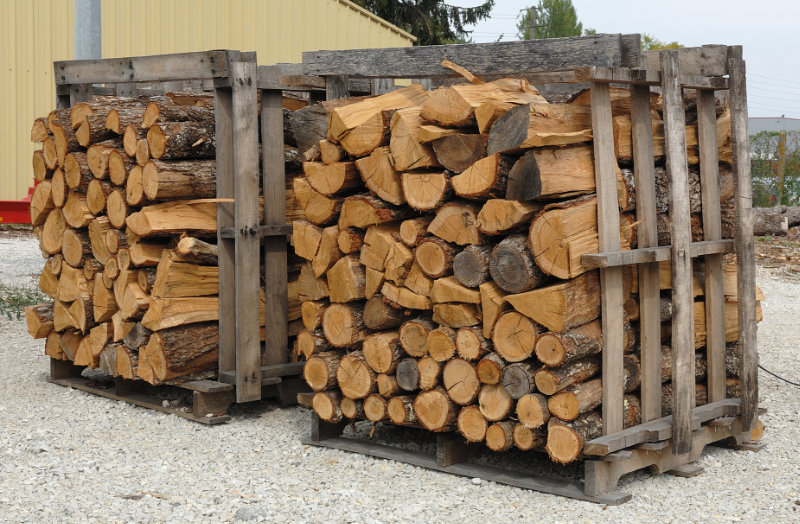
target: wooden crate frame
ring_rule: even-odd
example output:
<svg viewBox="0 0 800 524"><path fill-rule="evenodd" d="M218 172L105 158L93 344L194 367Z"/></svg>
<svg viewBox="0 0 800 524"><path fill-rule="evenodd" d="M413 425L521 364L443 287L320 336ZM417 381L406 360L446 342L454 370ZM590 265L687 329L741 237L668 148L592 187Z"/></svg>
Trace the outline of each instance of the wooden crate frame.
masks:
<svg viewBox="0 0 800 524"><path fill-rule="evenodd" d="M627 497L614 491L621 475L649 466L655 471L691 475L700 469L693 465L707 444L726 441L741 449L759 449L749 435L759 421L755 305L755 275L745 68L741 47L716 45L641 54L639 34L465 45L307 52L302 55L305 74L324 76L328 99L345 97L350 76L381 79L453 76L440 63L445 57L476 74L489 77L522 75L535 84L588 82L591 92L592 118L600 253L583 256L583 263L600 269L602 294L603 436L586 444L585 479L578 491L539 478L532 489L609 503L608 495L618 503ZM639 249L621 251L620 245L614 146L609 86L613 83L631 85L633 141L639 238ZM623 430L623 312L622 269L624 265L639 265L642 380L642 424ZM731 110L736 227L735 240L723 240L721 234L714 92L727 90ZM671 246L657 246L655 182L649 102L650 86L660 87L663 93L665 140L670 190ZM722 255L731 252L737 253L739 343L742 353L740 374L742 398L725 398L725 344L722 277ZM693 324L691 259L703 256L707 266L705 287L709 384L709 404L695 408L693 329L679 329ZM660 417L660 336L658 262L672 260L674 387L673 416ZM704 241L692 243L689 219L689 198L682 89L697 89ZM390 452L382 446L340 438L341 427L314 418L310 443L414 463L405 451ZM482 475L477 468L463 474Z"/></svg>
<svg viewBox="0 0 800 524"><path fill-rule="evenodd" d="M286 236L292 229L285 224L285 201L282 193L268 189L284 186L281 90L277 85L260 90L263 142L261 163L270 167L259 174L257 97L259 93L256 53L231 50L215 50L200 52L108 59L54 62L57 106L60 110L82 101L90 101L95 94L126 96L161 94L170 89L182 89L187 81L192 87L214 90L217 149L217 177L220 310L219 319L219 383L234 385L236 403L262 399L262 393L278 397L284 404L293 402L300 385L301 364L288 362L287 341L287 309ZM259 261L262 239L267 262L264 276L266 283L266 366L262 368L259 326ZM263 177L264 217L258 217L258 174Z"/></svg>

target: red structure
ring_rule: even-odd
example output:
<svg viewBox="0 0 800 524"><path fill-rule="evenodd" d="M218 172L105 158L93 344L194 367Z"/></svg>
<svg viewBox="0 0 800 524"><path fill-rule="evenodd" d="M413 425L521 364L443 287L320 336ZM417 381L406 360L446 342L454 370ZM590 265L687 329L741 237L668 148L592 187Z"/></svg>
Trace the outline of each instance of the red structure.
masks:
<svg viewBox="0 0 800 524"><path fill-rule="evenodd" d="M30 203L32 195L34 191L34 187L30 187L27 196L21 200L14 200L4 201L0 200L0 224L5 224L9 223L18 224L30 224Z"/></svg>

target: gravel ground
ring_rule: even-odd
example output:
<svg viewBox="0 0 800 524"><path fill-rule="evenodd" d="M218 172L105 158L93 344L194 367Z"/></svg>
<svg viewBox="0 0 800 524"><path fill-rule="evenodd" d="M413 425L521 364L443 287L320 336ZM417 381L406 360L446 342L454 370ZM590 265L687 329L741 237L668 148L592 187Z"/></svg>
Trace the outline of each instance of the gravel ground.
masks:
<svg viewBox="0 0 800 524"><path fill-rule="evenodd" d="M234 419L226 425L210 427L46 383L47 365L42 341L29 339L23 322L0 319L0 521L19 522L259 521L308 522L486 522L487 518L497 522L710 522L800 521L800 464L795 455L800 440L798 390L761 373L761 402L770 411L762 417L767 427L764 450L757 454L710 447L700 461L706 470L692 479L636 473L623 478L619 489L633 494L633 501L618 507L607 507L449 475L353 454L304 446L299 441L309 431L310 413L302 408L281 409L270 402L233 408ZM800 283L790 283L765 270L759 270L759 283L768 298L759 332L760 359L767 368L800 382L800 334L796 323L800 315ZM0 235L0 282L23 283L42 264L35 241Z"/></svg>

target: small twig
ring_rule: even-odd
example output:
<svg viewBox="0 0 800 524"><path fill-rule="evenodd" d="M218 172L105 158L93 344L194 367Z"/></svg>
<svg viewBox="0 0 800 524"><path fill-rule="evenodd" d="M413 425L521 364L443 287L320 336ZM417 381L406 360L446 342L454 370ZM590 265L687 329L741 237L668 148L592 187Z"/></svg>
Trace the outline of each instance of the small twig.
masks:
<svg viewBox="0 0 800 524"><path fill-rule="evenodd" d="M471 83L475 85L479 85L484 83L483 80L477 77L465 68L451 61L445 57L440 64L444 67L450 69L459 74L469 81Z"/></svg>

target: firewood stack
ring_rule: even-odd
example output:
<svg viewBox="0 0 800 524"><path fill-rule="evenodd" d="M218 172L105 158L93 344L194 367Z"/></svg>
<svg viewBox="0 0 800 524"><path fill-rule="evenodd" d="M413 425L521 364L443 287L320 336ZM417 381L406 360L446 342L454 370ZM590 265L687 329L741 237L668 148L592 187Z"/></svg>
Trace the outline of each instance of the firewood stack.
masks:
<svg viewBox="0 0 800 524"><path fill-rule="evenodd" d="M297 351L306 361L304 376L314 393L312 407L325 422L353 419L423 427L432 432L459 431L468 442L483 443L493 451L546 449L554 461L564 463L579 459L583 443L601 434L601 295L598 273L581 264L581 255L599 251L589 92L581 92L568 103L550 104L532 87L514 78L475 85L463 84L427 92L418 84L376 97L328 102L313 110L326 116L319 141L305 153L304 174L291 182L306 219L293 222L294 253L306 260L299 283L304 328L297 336ZM629 90L612 88L622 248L636 246L635 198L632 165ZM638 293L635 268L628 268L625 280L625 361L626 425L639 424ZM664 166L664 138L659 99L654 93L652 105L660 244L669 244L668 186ZM732 238L730 112L719 106L717 120L725 237ZM695 107L687 98L687 129L695 240L703 240ZM663 268L664 416L671 407L670 272L668 263ZM698 403L704 403L705 341L702 275L698 275L695 293ZM736 269L725 278L727 341L736 341ZM738 381L732 372L729 387L735 389ZM731 344L729 361L738 357Z"/></svg>
<svg viewBox="0 0 800 524"><path fill-rule="evenodd" d="M146 98L102 98L54 112L34 122L30 139L42 146L33 155L34 176L38 182L31 204L31 218L45 261L38 287L53 299L53 303L30 307L26 312L31 335L46 339L45 351L48 356L103 370L111 375L144 380L152 384L176 383L216 376L218 355L218 295L215 127L213 96L180 93L169 96ZM286 137L287 177L300 170L292 135ZM300 319L296 281L289 284L290 319ZM291 191L287 191L287 221L300 217Z"/></svg>

